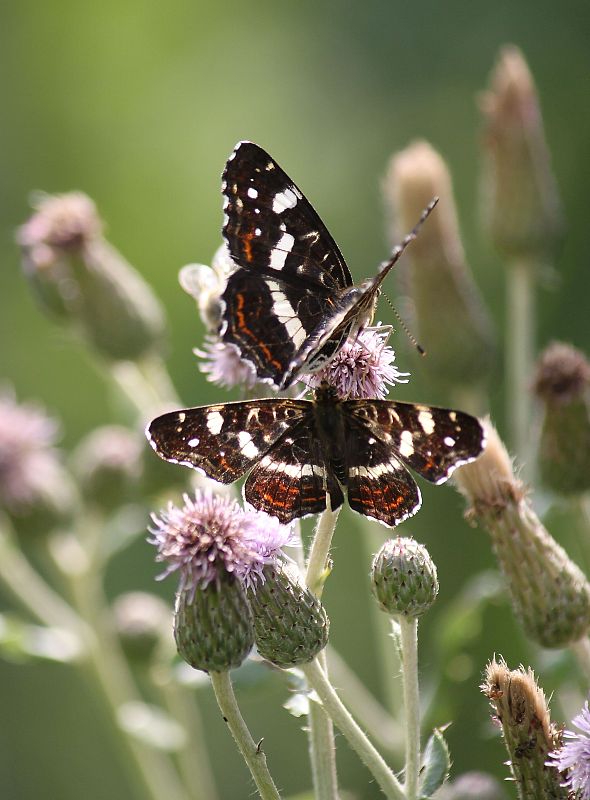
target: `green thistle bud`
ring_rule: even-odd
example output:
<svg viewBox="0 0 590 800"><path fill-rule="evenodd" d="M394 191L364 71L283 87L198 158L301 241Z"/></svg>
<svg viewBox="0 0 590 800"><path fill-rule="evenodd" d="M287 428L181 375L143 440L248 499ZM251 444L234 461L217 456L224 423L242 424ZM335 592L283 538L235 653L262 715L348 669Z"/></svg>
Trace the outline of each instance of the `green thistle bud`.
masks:
<svg viewBox="0 0 590 800"><path fill-rule="evenodd" d="M131 660L141 663L148 662L159 645L169 637L170 610L164 601L155 595L144 592L129 592L117 597L113 605L113 612L116 630L126 655Z"/></svg>
<svg viewBox="0 0 590 800"><path fill-rule="evenodd" d="M267 565L263 568L264 581L260 581L250 588L248 593L254 621L255 641L259 654L272 663L283 668L310 662L327 644L329 631L329 620L319 599L299 582L293 570L281 564Z"/></svg>
<svg viewBox="0 0 590 800"><path fill-rule="evenodd" d="M501 569L507 581L515 613L527 634L536 642L547 648L558 647L578 641L590 628L590 585L582 572L545 529L527 500L524 487L514 476L511 460L495 429L489 422L484 425L487 439L486 449L477 461L463 466L456 473L455 480L461 492L467 497L471 504L468 516L488 530Z"/></svg>
<svg viewBox="0 0 590 800"><path fill-rule="evenodd" d="M72 193L64 195L42 196L32 217L18 230L17 239L22 248L24 272L44 310L85 337L105 358L116 360L135 360L158 348L163 338L164 318L160 304L150 288L141 277L102 236L102 225L93 202L83 193Z"/></svg>
<svg viewBox="0 0 590 800"><path fill-rule="evenodd" d="M544 414L538 454L541 477L544 483L555 491L566 495L584 492L590 489L590 364L582 352L567 344L555 342L548 346L538 361L534 385L534 391L544 405Z"/></svg>
<svg viewBox="0 0 590 800"><path fill-rule="evenodd" d="M371 589L382 610L391 615L401 615L412 618L419 618L429 609L436 599L439 589L436 567L425 547L413 539L397 537L386 541L374 558L371 571Z"/></svg>
<svg viewBox="0 0 590 800"><path fill-rule="evenodd" d="M443 385L456 387L471 387L474 383L487 378L494 353L493 336L490 320L464 255L459 229L450 174L444 161L428 142L417 141L392 157L383 186L384 197L388 215L391 242L399 241L399 231L411 228L421 211L435 195L440 198L439 204L408 251L406 264L401 263L399 275L403 284L402 291L411 297L415 311L418 338L431 356L424 361L424 367Z"/></svg>
<svg viewBox="0 0 590 800"><path fill-rule="evenodd" d="M246 658L254 643L252 616L242 584L229 573L221 573L218 580L210 582L206 588L196 588L193 597L188 589L177 593L174 623L174 633L179 655L193 668L207 672L223 672L238 667Z"/></svg>
<svg viewBox="0 0 590 800"><path fill-rule="evenodd" d="M548 755L560 744L560 733L551 722L545 695L536 683L533 671L522 669L510 671L502 659L499 663L494 659L487 665L485 680L481 687L482 691L489 699L496 719L501 723L505 744L510 757L509 765L518 789L518 796L523 800L565 800L569 797L567 788L561 785L562 781L558 771L547 763Z"/></svg>
<svg viewBox="0 0 590 800"><path fill-rule="evenodd" d="M510 46L502 49L490 78L490 87L481 100L481 108L485 122L483 141L486 159L482 179L485 219L498 250L506 255L519 257L540 254L546 259L547 252L553 252L559 241L562 228L562 218L559 197L550 165L550 159L544 135L542 118L534 81L522 53L516 47Z"/></svg>
<svg viewBox="0 0 590 800"><path fill-rule="evenodd" d="M129 499L131 491L137 484L141 473L143 451L142 440L126 427L113 425L97 428L81 441L73 455L73 467L85 496L90 502L109 508Z"/></svg>

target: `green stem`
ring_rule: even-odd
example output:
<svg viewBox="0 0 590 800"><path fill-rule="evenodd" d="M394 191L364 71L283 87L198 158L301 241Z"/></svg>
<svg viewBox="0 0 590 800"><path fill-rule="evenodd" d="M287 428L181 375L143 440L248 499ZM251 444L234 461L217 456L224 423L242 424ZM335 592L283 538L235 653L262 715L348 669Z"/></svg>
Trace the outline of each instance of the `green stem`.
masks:
<svg viewBox="0 0 590 800"><path fill-rule="evenodd" d="M116 362L108 365L109 369L109 374L140 420L144 425L153 416L167 408L182 406L164 364L158 357L153 356L138 363L132 362Z"/></svg>
<svg viewBox="0 0 590 800"><path fill-rule="evenodd" d="M339 796L337 777L335 740L332 720L321 705L311 702L309 708L309 747L315 796L324 800L338 800ZM328 507L319 518L310 549L305 580L308 587L317 597L321 597L326 575L326 568L332 539L340 510L334 512ZM323 669L327 670L325 651L317 656Z"/></svg>
<svg viewBox="0 0 590 800"><path fill-rule="evenodd" d="M339 692L347 706L380 746L395 754L400 754L403 750L404 737L401 724L389 714L385 708L381 705L335 649L328 644L327 652L331 678L334 684L339 687ZM387 616L380 612L381 616Z"/></svg>
<svg viewBox="0 0 590 800"><path fill-rule="evenodd" d="M324 673L319 662L315 660L301 667L310 685L318 695L324 708L363 762L368 768L386 796L392 800L405 800L405 794L402 786L384 760L355 721L340 699Z"/></svg>
<svg viewBox="0 0 590 800"><path fill-rule="evenodd" d="M280 796L267 767L265 755L261 747L261 742L257 745L254 741L240 712L233 690L229 673L230 672L211 672L210 677L218 705L234 739L253 777L262 800L280 800Z"/></svg>
<svg viewBox="0 0 590 800"><path fill-rule="evenodd" d="M34 618L49 627L57 627L68 631L77 637L81 646L90 633L84 622L61 596L54 591L31 565L20 549L7 520L2 519L0 523L0 580L4 587L8 589L17 601L32 614Z"/></svg>
<svg viewBox="0 0 590 800"><path fill-rule="evenodd" d="M529 424L531 417L531 407L529 383L534 360L535 316L534 289L535 265L530 259L522 258L512 260L507 271L506 391L508 405L507 416L510 426L511 447L526 471L531 465L529 437Z"/></svg>
<svg viewBox="0 0 590 800"><path fill-rule="evenodd" d="M402 669L405 717L406 743L406 753L405 780L404 787L407 800L417 800L418 787L420 764L420 718L418 672L417 649L418 640L417 635L418 618L410 618L400 615L398 619L400 628L403 665Z"/></svg>

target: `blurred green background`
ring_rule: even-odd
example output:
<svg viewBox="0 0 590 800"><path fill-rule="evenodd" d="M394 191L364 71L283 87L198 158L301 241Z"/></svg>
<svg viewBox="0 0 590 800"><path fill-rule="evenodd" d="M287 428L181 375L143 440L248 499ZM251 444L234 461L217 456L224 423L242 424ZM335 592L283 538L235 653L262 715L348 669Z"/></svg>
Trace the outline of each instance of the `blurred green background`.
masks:
<svg viewBox="0 0 590 800"><path fill-rule="evenodd" d="M500 358L491 385L491 407L504 432L502 369L504 305L504 267L480 229L478 207L480 118L476 101L502 44L514 43L522 49L538 85L547 135L567 221L567 233L552 278L539 294L539 346L557 337L590 352L588 244L590 9L586 2L418 2L184 2L21 2L0 9L0 78L3 118L0 134L0 302L1 380L15 386L19 399L36 399L63 421L63 444L69 448L96 425L120 420L110 389L88 352L39 314L20 274L14 231L27 217L29 192L83 190L95 200L111 241L154 287L168 310L170 324L168 364L183 401L193 405L227 396L202 380L190 349L200 344L203 331L192 301L178 288L177 270L188 261L208 262L221 240L220 172L237 140L249 138L266 148L304 189L339 243L357 280L369 276L387 252L379 185L389 156L418 136L426 138L445 156L452 172L467 257L496 324ZM470 530L462 520L462 502L451 490L426 487L424 509L404 530L426 543L439 569L441 601L421 627L421 670L426 693L443 681L430 725L455 720L449 734L455 773L477 768L506 775L502 745L491 733L486 702L477 689L485 662L495 652L504 654L513 668L532 657L504 599L489 605L483 614L446 627L451 605L472 574L495 565L484 532ZM56 666L0 664L0 796L16 800L35 798L127 799L124 770L104 732L103 710L73 669ZM334 642L362 677L378 692L367 592L368 548L357 519L346 511L336 534L336 568L326 595ZM282 682L272 677L268 685L242 690L243 711L258 738L264 736L270 767L287 796L309 787L305 737L298 722L279 707L286 697ZM204 693L208 737L223 799L252 797L251 785L208 693ZM108 587L113 592L151 586L156 571L151 550L142 540L114 564ZM380 795L340 738L341 785L364 798ZM570 665L547 655L531 664L543 671L546 690ZM401 399L437 400L422 380L417 398L409 385L398 393ZM171 601L174 580L158 588Z"/></svg>

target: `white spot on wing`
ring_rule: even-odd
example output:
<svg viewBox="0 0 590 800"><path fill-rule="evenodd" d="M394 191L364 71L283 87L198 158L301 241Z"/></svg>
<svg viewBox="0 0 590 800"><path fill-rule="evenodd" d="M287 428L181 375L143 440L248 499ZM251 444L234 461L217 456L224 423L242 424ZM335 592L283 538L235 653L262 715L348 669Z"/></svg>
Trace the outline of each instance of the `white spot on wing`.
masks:
<svg viewBox="0 0 590 800"><path fill-rule="evenodd" d="M411 432L407 430L403 430L401 434L400 439L399 452L402 457L407 458L414 454L413 438Z"/></svg>
<svg viewBox="0 0 590 800"><path fill-rule="evenodd" d="M186 417L186 413L184 412L179 412L178 415L178 420L181 424L185 422Z"/></svg>
<svg viewBox="0 0 590 800"><path fill-rule="evenodd" d="M281 192L278 192L273 199L272 211L278 214L295 207L299 199L293 188L287 188Z"/></svg>
<svg viewBox="0 0 590 800"><path fill-rule="evenodd" d="M283 268L287 257L291 251L295 241L294 237L290 233L285 232L271 253L270 265L272 269L280 270Z"/></svg>
<svg viewBox="0 0 590 800"><path fill-rule="evenodd" d="M445 436L447 437L444 437L444 442L447 446L451 447L455 445L456 441L453 437L449 436Z"/></svg>
<svg viewBox="0 0 590 800"><path fill-rule="evenodd" d="M273 312L277 318L285 327L296 348L299 348L305 340L306 334L297 316L293 307L277 282L269 281L267 284L272 294L273 300Z"/></svg>
<svg viewBox="0 0 590 800"><path fill-rule="evenodd" d="M253 187L249 187L247 191L247 196L255 200L258 196L258 191Z"/></svg>
<svg viewBox="0 0 590 800"><path fill-rule="evenodd" d="M215 435L219 434L222 428L224 420L222 415L217 411L213 411L208 414L207 419L207 427L211 434Z"/></svg>
<svg viewBox="0 0 590 800"><path fill-rule="evenodd" d="M418 422L426 435L430 435L434 432L435 426L433 417L432 412L425 410L419 412L418 417Z"/></svg>
<svg viewBox="0 0 590 800"><path fill-rule="evenodd" d="M199 439L195 437L195 438L190 439L187 443L189 447L193 448L199 445L200 440Z"/></svg>
<svg viewBox="0 0 590 800"><path fill-rule="evenodd" d="M240 449L246 458L253 459L258 455L259 451L255 444L253 442L250 433L241 430L238 435L238 440L240 445Z"/></svg>

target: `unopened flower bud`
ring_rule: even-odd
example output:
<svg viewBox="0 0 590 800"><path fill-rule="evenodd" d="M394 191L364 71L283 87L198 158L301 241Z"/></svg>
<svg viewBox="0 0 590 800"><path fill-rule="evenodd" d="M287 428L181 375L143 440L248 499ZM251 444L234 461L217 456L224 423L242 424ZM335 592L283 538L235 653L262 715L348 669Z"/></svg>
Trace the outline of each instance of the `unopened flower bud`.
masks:
<svg viewBox="0 0 590 800"><path fill-rule="evenodd" d="M274 565L267 564L262 571L263 579L252 585L248 592L254 623L256 647L261 656L279 667L286 668L309 662L327 645L329 630L329 621L320 600L307 588L301 584L293 570L283 564L278 563Z"/></svg>
<svg viewBox="0 0 590 800"><path fill-rule="evenodd" d="M554 250L559 241L562 225L560 202L554 178L551 170L549 153L546 145L540 108L533 79L522 53L514 45L502 48L490 78L490 87L481 98L481 108L485 123L483 142L485 161L482 179L485 218L498 251L510 256L543 255Z"/></svg>
<svg viewBox="0 0 590 800"><path fill-rule="evenodd" d="M371 589L382 610L391 615L419 618L431 607L437 597L439 588L436 567L425 547L413 539L399 537L386 541L374 558L371 571Z"/></svg>
<svg viewBox="0 0 590 800"><path fill-rule="evenodd" d="M434 196L440 197L438 205L408 250L406 265L400 263L400 274L406 293L411 296L415 309L418 338L429 354L422 364L444 385L469 386L487 376L493 355L493 339L489 317L465 259L460 236L449 171L441 156L426 141L417 141L392 157L383 185L391 242L397 241L399 229L407 230Z"/></svg>
<svg viewBox="0 0 590 800"><path fill-rule="evenodd" d="M557 492L566 495L585 492L590 488L590 364L582 352L567 344L555 342L548 346L539 359L534 380L534 391L543 404L544 410L538 457L541 477L545 485Z"/></svg>
<svg viewBox="0 0 590 800"><path fill-rule="evenodd" d="M248 655L254 643L254 632L251 613L241 581L228 573L222 573L217 581L213 581L204 588L197 588L193 595L190 590L182 590L177 593L174 623L174 634L179 654L192 668L208 672L223 672L239 667Z"/></svg>
<svg viewBox="0 0 590 800"><path fill-rule="evenodd" d="M143 279L103 237L102 225L93 202L83 193L72 193L64 195L44 196L38 201L35 213L18 231L17 240L23 250L23 269L43 309L84 336L105 358L116 360L134 360L161 346L164 328L163 312L158 300Z"/></svg>
<svg viewBox="0 0 590 800"><path fill-rule="evenodd" d="M495 429L488 420L484 425L487 438L486 449L477 461L463 466L456 474L455 480L458 487L472 504L467 517L488 529L500 567L506 578L515 613L529 636L543 647L559 647L578 641L590 628L590 585L582 572L571 560L565 551L552 537L541 523L527 499L523 485L514 475L511 460Z"/></svg>
<svg viewBox="0 0 590 800"><path fill-rule="evenodd" d="M155 595L144 592L128 592L117 597L113 605L113 610L115 625L123 648L127 657L135 661L144 663L149 661L159 644L169 636L170 618L170 610L164 601Z"/></svg>
<svg viewBox="0 0 590 800"><path fill-rule="evenodd" d="M99 428L90 433L78 446L73 456L73 464L83 492L89 501L105 507L113 507L129 498L132 489L137 483L142 469L143 440L126 427L113 425Z"/></svg>
<svg viewBox="0 0 590 800"><path fill-rule="evenodd" d="M559 773L546 763L548 754L555 749L560 739L560 733L551 722L545 695L537 684L532 669L509 670L505 662L493 660L487 665L485 680L481 687L484 694L489 698L495 717L501 725L505 743L510 759L509 764L513 779L518 785L518 796L524 800L540 800L544 798L567 800L568 792L561 784Z"/></svg>

